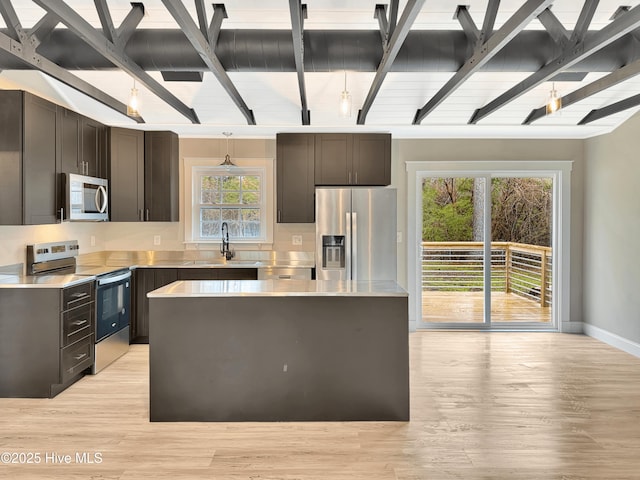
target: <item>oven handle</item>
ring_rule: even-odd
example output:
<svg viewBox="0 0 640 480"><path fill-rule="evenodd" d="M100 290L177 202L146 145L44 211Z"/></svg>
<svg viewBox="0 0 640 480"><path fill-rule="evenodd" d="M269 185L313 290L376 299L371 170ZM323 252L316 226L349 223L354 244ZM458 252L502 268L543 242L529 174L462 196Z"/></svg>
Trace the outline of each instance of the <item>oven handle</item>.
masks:
<svg viewBox="0 0 640 480"><path fill-rule="evenodd" d="M123 280L128 279L131 277L131 272L129 271L122 274L118 275L109 276L97 279L98 285L100 286L114 283L119 282Z"/></svg>

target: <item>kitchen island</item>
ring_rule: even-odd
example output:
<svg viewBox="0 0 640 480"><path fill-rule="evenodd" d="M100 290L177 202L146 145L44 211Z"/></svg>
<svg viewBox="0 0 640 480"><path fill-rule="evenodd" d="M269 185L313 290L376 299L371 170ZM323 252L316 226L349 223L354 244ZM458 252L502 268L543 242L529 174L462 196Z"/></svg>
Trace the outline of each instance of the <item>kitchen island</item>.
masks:
<svg viewBox="0 0 640 480"><path fill-rule="evenodd" d="M150 391L150 421L322 421L377 420L408 421L409 414L408 294L392 281L358 282L298 280L220 280L216 281L178 281L149 293L150 314L149 337Z"/></svg>

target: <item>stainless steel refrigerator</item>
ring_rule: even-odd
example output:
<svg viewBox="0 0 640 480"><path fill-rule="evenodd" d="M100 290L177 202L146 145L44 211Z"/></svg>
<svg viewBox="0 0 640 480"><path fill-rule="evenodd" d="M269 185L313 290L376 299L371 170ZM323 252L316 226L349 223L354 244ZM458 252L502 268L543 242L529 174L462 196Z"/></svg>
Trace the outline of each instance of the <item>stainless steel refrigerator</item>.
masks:
<svg viewBox="0 0 640 480"><path fill-rule="evenodd" d="M396 280L397 275L396 214L396 189L387 187L323 188L316 188L316 279L324 280Z"/></svg>

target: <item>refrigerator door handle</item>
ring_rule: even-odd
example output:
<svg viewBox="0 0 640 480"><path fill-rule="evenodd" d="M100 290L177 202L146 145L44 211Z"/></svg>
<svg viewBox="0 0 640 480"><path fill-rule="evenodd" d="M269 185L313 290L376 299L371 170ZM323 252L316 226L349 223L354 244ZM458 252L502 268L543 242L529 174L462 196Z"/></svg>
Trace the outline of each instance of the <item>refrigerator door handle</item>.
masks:
<svg viewBox="0 0 640 480"><path fill-rule="evenodd" d="M346 268L345 275L345 280L351 280L352 272L353 271L352 264L352 260L353 258L351 248L352 250L352 225L351 212L346 212L346 223L345 227L346 232L345 239L345 264Z"/></svg>
<svg viewBox="0 0 640 480"><path fill-rule="evenodd" d="M352 212L351 227L352 232L351 235L351 253L352 257L351 266L352 273L351 276L351 280L357 281L357 260L358 256L357 247L357 237L358 233L357 214L356 212Z"/></svg>

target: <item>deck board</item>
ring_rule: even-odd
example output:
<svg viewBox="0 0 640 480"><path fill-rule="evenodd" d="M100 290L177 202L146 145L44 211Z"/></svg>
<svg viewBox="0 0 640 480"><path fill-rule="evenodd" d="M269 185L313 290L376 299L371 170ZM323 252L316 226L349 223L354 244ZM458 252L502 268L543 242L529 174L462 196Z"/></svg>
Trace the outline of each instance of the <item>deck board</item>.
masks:
<svg viewBox="0 0 640 480"><path fill-rule="evenodd" d="M422 316L423 322L434 323L482 323L484 308L484 292L442 292L424 291L422 298ZM491 298L492 305L491 312L492 322L528 322L551 323L551 306L541 307L539 303L511 294L500 292L493 292Z"/></svg>

